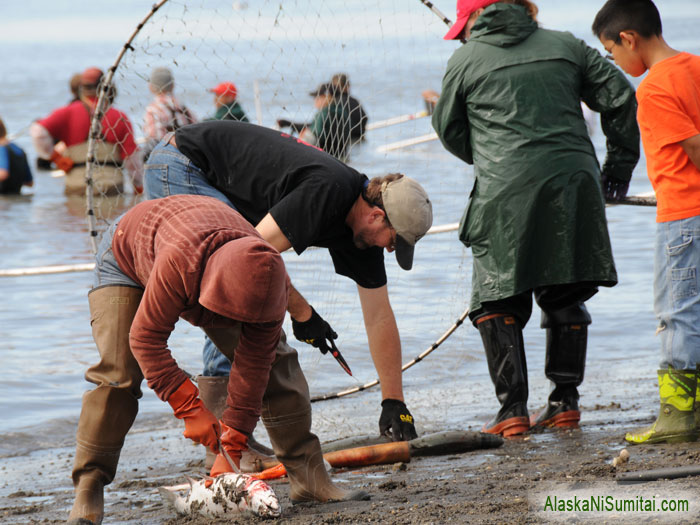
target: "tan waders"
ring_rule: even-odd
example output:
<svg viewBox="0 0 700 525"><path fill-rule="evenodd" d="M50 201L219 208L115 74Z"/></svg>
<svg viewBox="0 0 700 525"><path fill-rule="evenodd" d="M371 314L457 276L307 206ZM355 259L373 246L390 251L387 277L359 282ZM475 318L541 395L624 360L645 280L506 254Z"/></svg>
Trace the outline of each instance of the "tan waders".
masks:
<svg viewBox="0 0 700 525"><path fill-rule="evenodd" d="M657 419L651 426L627 433L625 437L626 441L633 444L676 443L696 441L698 436L694 406L697 394L697 379L695 370L678 370L670 369L658 370L660 402L660 410Z"/></svg>
<svg viewBox="0 0 700 525"><path fill-rule="evenodd" d="M92 179L91 184L94 196L109 196L122 194L124 190L121 160L117 144L108 143L101 141L97 141L93 156L95 160L91 174ZM85 160L87 156L88 142L83 142L72 146L66 149L64 156L68 157L75 162L74 166L64 177L64 194L69 195L77 195L84 196L86 191L86 169Z"/></svg>
<svg viewBox="0 0 700 525"><path fill-rule="evenodd" d="M200 376L196 378L200 398L206 407L221 421L224 410L225 412L228 395L228 376ZM273 451L255 440L251 434L248 439L248 449L242 453L240 465L242 472L258 472L277 464ZM208 328L204 330L209 338L222 353L233 363L235 356L235 350L238 345L241 329L240 322L230 327L218 328ZM206 446L205 469L210 470L217 456Z"/></svg>
<svg viewBox="0 0 700 525"><path fill-rule="evenodd" d="M227 394L229 376L200 376L196 378L200 398L208 409L220 420L226 407ZM251 434L248 440L248 449L243 451L240 466L242 472L259 472L278 463L274 455L273 450L256 441ZM205 467L208 472L213 465L216 455L209 449L205 447L206 451Z"/></svg>
<svg viewBox="0 0 700 525"><path fill-rule="evenodd" d="M269 436L276 456L285 466L290 483L290 498L292 502L340 500L355 500L368 499L369 495L363 491L349 492L338 487L333 484L325 468L319 440L311 431L311 407L308 386L298 362L297 352L286 343L286 336L283 332L278 348L263 401L262 418Z"/></svg>
<svg viewBox="0 0 700 525"><path fill-rule="evenodd" d="M77 443L73 474L76 498L67 523L76 525L100 524L103 517L103 486L109 484L114 478L123 442L138 412L138 400L142 394L140 387L143 376L129 346L129 330L143 293L142 289L125 286L107 286L92 290L88 295L93 336L100 355L100 361L86 372L86 380L98 386L84 394L76 438Z"/></svg>

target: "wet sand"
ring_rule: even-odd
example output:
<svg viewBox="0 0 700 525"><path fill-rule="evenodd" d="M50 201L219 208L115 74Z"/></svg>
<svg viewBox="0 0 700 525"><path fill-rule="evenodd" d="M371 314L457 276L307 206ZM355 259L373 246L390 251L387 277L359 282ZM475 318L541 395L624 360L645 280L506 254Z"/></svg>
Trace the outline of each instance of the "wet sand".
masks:
<svg viewBox="0 0 700 525"><path fill-rule="evenodd" d="M700 477L627 485L615 484L616 472L700 464L700 443L628 447L631 456L628 463L615 468L611 462L625 446L623 438L625 428L651 422L651 412L615 402L606 405L582 403L584 415L581 430L535 432L525 436L508 440L500 448L447 456L416 458L409 463L335 471L332 478L343 488L366 490L371 493L371 501L292 506L289 501L287 481L281 480L271 482L283 506L283 515L278 521L285 524L308 524L389 523L393 524L458 523L496 524L505 523L585 522L592 523L700 523ZM250 517L215 521L199 518L180 517L162 502L155 488L184 482L184 476L204 472L202 450L181 437L180 422L165 415L139 420L127 438L116 479L106 490L106 523L156 524L256 523L263 520ZM0 469L0 522L5 523L59 523L64 522L72 503L72 489L69 478L73 454L71 445L4 459ZM542 496L586 489L597 490L617 497L648 498L658 495L689 496L692 511L673 514L599 514L542 512ZM624 427L615 422L620 419L626 420Z"/></svg>

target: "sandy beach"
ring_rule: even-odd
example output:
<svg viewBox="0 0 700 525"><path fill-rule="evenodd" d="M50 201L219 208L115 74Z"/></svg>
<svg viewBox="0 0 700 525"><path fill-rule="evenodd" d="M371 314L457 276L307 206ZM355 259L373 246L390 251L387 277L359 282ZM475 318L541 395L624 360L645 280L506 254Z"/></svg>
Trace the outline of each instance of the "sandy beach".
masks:
<svg viewBox="0 0 700 525"><path fill-rule="evenodd" d="M472 523L481 524L521 523L698 523L700 519L700 477L627 485L617 484L614 477L621 472L696 465L700 462L700 443L629 447L630 461L617 467L611 463L624 447L624 429L652 422L651 406L639 400L639 390L631 388L616 402L599 403L593 394L582 402L582 429L534 432L505 442L500 448L443 456L415 458L408 463L333 471L333 479L343 488L367 490L371 495L370 501L308 505L290 505L286 479L270 482L284 508L279 524L332 524L377 523L408 524ZM186 476L204 473L202 449L181 437L180 422L166 414L139 419L127 438L116 479L105 491L105 524L157 524L256 523L263 520L251 517L236 517L213 521L198 517L180 517L161 500L156 487L183 483ZM72 487L69 479L74 449L71 442L6 459L0 467L0 522L10 524L64 523L72 503ZM547 496L567 497L588 493L635 501L653 498L688 499L689 511L670 513L628 512L554 512L543 509ZM638 388L652 387L653 380L645 380ZM256 429L256 437L266 442L262 429Z"/></svg>
<svg viewBox="0 0 700 525"><path fill-rule="evenodd" d="M279 524L606 523L700 524L700 476L630 485L617 484L616 475L625 471L700 465L700 443L629 447L630 461L617 467L612 462L625 447L624 431L652 423L658 410L656 319L653 312L652 271L655 208L611 205L606 212L620 284L592 298L586 377L580 388L582 417L580 430L535 432L506 442L501 448L414 459L408 463L335 471L331 476L341 487L369 491L370 501L292 506L286 479L271 482L284 508ZM417 0L289 2L283 11L281 1L220 3L172 0L158 13L116 70L117 106L128 114L139 135L150 94L146 80L153 66L170 66L177 77L177 94L202 118L213 113L212 85L234 79L244 108L270 127L281 117L304 121L314 113L308 91L341 69L351 76L353 93L363 102L373 122L423 110L422 89L439 88L447 61L456 47L441 40L446 25ZM97 358L86 297L93 278L89 272L4 278L0 331L3 378L0 383L0 525L65 523L74 500L71 476L82 393L90 387L83 373ZM34 166L36 155L28 131L30 123L68 102L70 74L96 64L107 70L153 2L134 0L112 3L58 0L4 3L0 26L7 74L0 76L0 115ZM182 424L144 383L139 415L125 442L115 481L105 489L105 525L164 525L261 522L255 517L211 519L178 516L159 496L158 487L183 483L187 476L205 474L203 449L182 437ZM435 353L404 374L404 394L420 435L446 430L477 430L499 410L478 331L466 322ZM430 347L455 321L469 303L472 257L451 229L422 240L413 271L404 272L387 256L391 299L399 322L404 363ZM64 196L62 179L36 171L34 188L21 196L0 198L1 270L93 263L84 198ZM337 392L372 381L377 375L370 357L355 283L333 273L326 250L309 251L302 258L290 253L286 260L292 279L341 336L337 342L355 375L350 379L333 360L307 345L294 343L313 395ZM473 184L473 170L434 141L387 153L382 146L433 132L429 118L375 130L352 151L351 165L371 177L397 171L419 179L435 204L434 225L453 225L460 219ZM378 389L313 405L314 427L322 442L377 432L381 396ZM598 3L538 0L542 27L568 31L603 51L589 31ZM699 55L700 1L666 0L661 6L665 35L679 48ZM551 388L544 376L545 340L537 307L525 331L531 414L543 405ZM546 503L590 496L637 502L688 500L690 508L676 512L549 510ZM182 321L169 343L180 365L194 374L201 372L202 332ZM630 196L651 191L643 155L631 181ZM591 136L600 162L604 160L606 139L599 127ZM441 0L440 8L453 18L455 1ZM261 424L254 435L266 445L270 443ZM313 20L313 31L303 33L304 21Z"/></svg>

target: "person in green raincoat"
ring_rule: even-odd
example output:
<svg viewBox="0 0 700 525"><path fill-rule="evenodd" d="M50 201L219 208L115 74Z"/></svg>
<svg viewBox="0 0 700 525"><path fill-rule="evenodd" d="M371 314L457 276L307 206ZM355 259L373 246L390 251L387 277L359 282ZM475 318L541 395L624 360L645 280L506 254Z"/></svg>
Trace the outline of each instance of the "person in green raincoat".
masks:
<svg viewBox="0 0 700 525"><path fill-rule="evenodd" d="M605 217L603 193L610 200L623 199L640 152L634 89L619 70L574 35L539 28L536 21L537 7L527 0L457 0L458 19L444 39L469 39L450 58L431 122L446 149L474 167L475 181L460 227L459 239L473 250L473 279L470 315L482 338L491 376L501 408L481 431L507 436L524 433L533 426L577 427L580 419L578 387L583 380L588 326L592 321L584 303L603 286L615 286L617 279ZM541 327L546 329L545 374L554 384L545 409L530 419L527 408L528 386L522 330L531 316L533 295L542 312ZM581 100L599 114L607 140L607 157L601 170L582 115Z"/></svg>
<svg viewBox="0 0 700 525"><path fill-rule="evenodd" d="M352 138L352 122L347 104L341 101L341 88L331 83L324 83L308 94L314 97L314 104L317 110L311 123L298 123L283 119L277 119L277 125L281 128L290 127L293 131L298 133L300 138L306 142L317 147L344 162L347 160Z"/></svg>

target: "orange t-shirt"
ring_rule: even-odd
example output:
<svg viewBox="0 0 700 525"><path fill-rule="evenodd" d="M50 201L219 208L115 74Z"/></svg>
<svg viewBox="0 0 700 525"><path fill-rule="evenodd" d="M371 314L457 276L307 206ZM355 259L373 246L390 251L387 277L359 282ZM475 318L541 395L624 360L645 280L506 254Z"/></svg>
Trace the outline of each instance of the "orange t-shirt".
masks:
<svg viewBox="0 0 700 525"><path fill-rule="evenodd" d="M657 222L672 221L700 215L700 171L692 162L678 142L700 134L700 57L687 53L680 53L654 65L637 89L638 111L638 120L647 161L648 175L657 196Z"/></svg>

